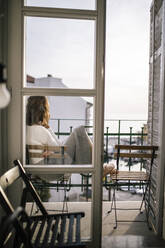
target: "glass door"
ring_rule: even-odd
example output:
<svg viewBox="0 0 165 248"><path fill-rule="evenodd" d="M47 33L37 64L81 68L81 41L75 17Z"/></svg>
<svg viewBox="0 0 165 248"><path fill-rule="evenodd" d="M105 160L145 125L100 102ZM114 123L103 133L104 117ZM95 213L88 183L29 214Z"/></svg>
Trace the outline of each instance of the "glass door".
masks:
<svg viewBox="0 0 165 248"><path fill-rule="evenodd" d="M10 78L15 77L17 86L12 92L12 107L16 101L16 106L11 108L9 121L15 120L12 114L17 105L18 116L22 116L14 126L20 146L19 149L11 147L12 156L16 156L22 160L25 167L30 172L43 178L57 187L58 181L57 175L70 175L70 180L66 187L72 187L63 193L59 186L58 191L50 189L43 196L45 201L50 203L57 207L59 202L63 203L64 197L67 198L67 206L71 211L74 205L74 211L86 211L86 216L82 228L82 238L94 247L101 247L102 205L102 176L103 154L104 108L104 74L105 30L105 0L77 1L72 0L68 1L45 1L45 5L42 1L29 0L25 1L13 1L13 5L10 6L10 19L13 26L11 30L17 30L18 36L14 37L10 36L14 42L10 45L14 52L10 54L11 61L17 60L16 75L13 69L9 66ZM32 145L36 144L41 145L45 144L52 134L55 139L47 145L64 145L68 148L69 159L62 162L52 160L48 165L45 159L37 158L29 160L26 152L27 145ZM85 145L79 147L77 142L82 142L82 138ZM16 46L16 37L20 40ZM44 99L46 102L45 106L43 103ZM43 116L39 116L42 112Z"/></svg>

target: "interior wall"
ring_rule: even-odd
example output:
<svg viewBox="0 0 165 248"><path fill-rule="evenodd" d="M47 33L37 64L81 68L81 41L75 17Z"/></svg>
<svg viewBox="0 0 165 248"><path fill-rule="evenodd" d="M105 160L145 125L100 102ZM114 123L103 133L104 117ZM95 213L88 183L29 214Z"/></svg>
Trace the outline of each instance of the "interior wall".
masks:
<svg viewBox="0 0 165 248"><path fill-rule="evenodd" d="M7 126L7 113L8 109L6 108L4 109L0 109L0 176L6 171L8 167L8 162L7 164L8 159L7 154L8 154L7 147L7 138L8 140L7 133L8 133ZM3 0L0 0L0 63L7 65L7 1ZM2 211L0 208L0 216L2 216Z"/></svg>
<svg viewBox="0 0 165 248"><path fill-rule="evenodd" d="M3 0L1 0L0 3L0 62L6 65L7 65L7 1ZM7 108L3 109L0 109L0 176L7 168L6 169L7 166Z"/></svg>
<svg viewBox="0 0 165 248"><path fill-rule="evenodd" d="M3 60L3 56L2 54L3 52L2 39L3 35L2 26L2 18L3 12L0 12L0 62L4 61ZM0 110L0 175L2 172L2 165L1 167L2 163L2 122L1 124L2 120L2 113L1 113L2 111ZM2 1L0 1L0 10L2 10Z"/></svg>
<svg viewBox="0 0 165 248"><path fill-rule="evenodd" d="M2 137L1 122L2 121L1 114L1 110L0 112L0 166L2 163ZM0 18L0 63L2 60L2 23L1 19L3 18ZM2 9L2 1L0 0L0 10ZM0 167L0 174L1 172L1 165ZM0 11L0 17L2 15Z"/></svg>

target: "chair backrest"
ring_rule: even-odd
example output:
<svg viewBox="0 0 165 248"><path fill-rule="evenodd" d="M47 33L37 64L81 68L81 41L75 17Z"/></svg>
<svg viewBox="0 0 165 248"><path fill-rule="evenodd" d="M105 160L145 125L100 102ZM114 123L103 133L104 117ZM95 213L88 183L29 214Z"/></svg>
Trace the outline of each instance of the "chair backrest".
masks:
<svg viewBox="0 0 165 248"><path fill-rule="evenodd" d="M6 172L3 176L0 177L0 203L2 207L7 214L9 214L13 213L14 209L12 205L8 199L7 194L6 196L5 190L15 182L20 176L20 173L18 165L17 167L15 167Z"/></svg>
<svg viewBox="0 0 165 248"><path fill-rule="evenodd" d="M29 178L26 173L22 165L19 160L15 160L14 163L15 167L6 172L3 176L0 177L0 205L1 205L3 209L8 215L13 213L14 209L5 192L6 188L10 186L17 180L20 178L21 178L26 186L26 190L30 192L32 196L38 207L43 215L47 216L48 214L43 204L42 203L40 198Z"/></svg>
<svg viewBox="0 0 165 248"><path fill-rule="evenodd" d="M115 151L114 156L117 160L117 169L119 169L119 159L122 158L130 158L128 159L134 158L143 159L147 160L150 159L150 165L152 168L153 161L155 157L156 159L157 154L156 153L158 150L158 146L140 145L115 145L115 147L116 153Z"/></svg>
<svg viewBox="0 0 165 248"><path fill-rule="evenodd" d="M61 159L61 162L64 163L64 159L67 157L66 150L67 147L65 146L56 146L38 145L26 145L26 159L28 162L27 161L28 165L32 159L45 158L50 158Z"/></svg>

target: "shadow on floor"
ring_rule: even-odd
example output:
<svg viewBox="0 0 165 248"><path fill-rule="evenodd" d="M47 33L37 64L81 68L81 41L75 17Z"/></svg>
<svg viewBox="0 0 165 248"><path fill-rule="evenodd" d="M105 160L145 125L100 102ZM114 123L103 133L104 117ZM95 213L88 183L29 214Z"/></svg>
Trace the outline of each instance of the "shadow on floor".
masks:
<svg viewBox="0 0 165 248"><path fill-rule="evenodd" d="M121 236L107 236L103 238L102 243L102 248L140 248L150 248L150 247L154 248L165 247L165 240L155 236L156 235L150 236L132 235L123 235Z"/></svg>
<svg viewBox="0 0 165 248"><path fill-rule="evenodd" d="M123 223L118 223L118 225L117 229L112 229L109 233L109 234L103 237L102 242L102 248L131 248L154 248L165 247L165 240L155 235L155 234L148 226L147 222L134 222L137 221L141 221L146 220L145 215L145 211L143 214L137 213L136 217L132 223L122 222ZM124 217L121 214L120 217Z"/></svg>

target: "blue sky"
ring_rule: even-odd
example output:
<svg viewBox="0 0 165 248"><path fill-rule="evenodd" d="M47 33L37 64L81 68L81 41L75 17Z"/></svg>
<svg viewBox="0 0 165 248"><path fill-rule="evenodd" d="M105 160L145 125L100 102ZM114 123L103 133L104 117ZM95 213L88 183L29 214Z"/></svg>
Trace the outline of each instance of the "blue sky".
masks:
<svg viewBox="0 0 165 248"><path fill-rule="evenodd" d="M105 102L105 118L138 118L142 119L147 118L148 98L149 58L149 20L151 0L107 0L107 5L106 62ZM52 74L53 76L62 78L64 83L69 87L87 87L91 88L93 83L94 62L94 21L69 20L42 18L33 18L29 17L27 24L27 37L26 43L27 47L26 60L26 72L31 75L37 77L44 77L48 74ZM70 0L70 4L83 3L81 1ZM68 0L56 1L57 4L68 3ZM95 1L86 1L86 3L93 2ZM53 3L54 1L49 0L48 2Z"/></svg>

